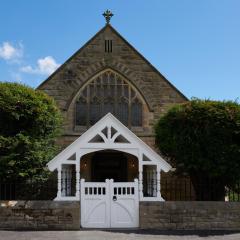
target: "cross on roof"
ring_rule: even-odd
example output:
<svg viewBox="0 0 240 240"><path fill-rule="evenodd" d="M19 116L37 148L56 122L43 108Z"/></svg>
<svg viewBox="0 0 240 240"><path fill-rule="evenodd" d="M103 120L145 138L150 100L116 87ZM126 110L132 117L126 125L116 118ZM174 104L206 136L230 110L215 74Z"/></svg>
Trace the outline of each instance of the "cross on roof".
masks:
<svg viewBox="0 0 240 240"><path fill-rule="evenodd" d="M114 15L111 11L107 9L102 15L104 16L107 24L109 24L112 16L114 16Z"/></svg>

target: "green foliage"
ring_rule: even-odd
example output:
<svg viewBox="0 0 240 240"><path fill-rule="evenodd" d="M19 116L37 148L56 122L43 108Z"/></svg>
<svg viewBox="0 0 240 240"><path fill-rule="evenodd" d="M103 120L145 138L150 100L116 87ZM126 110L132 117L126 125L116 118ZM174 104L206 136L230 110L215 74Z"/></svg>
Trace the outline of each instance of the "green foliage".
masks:
<svg viewBox="0 0 240 240"><path fill-rule="evenodd" d="M62 120L61 115L53 99L48 96L44 93L23 85L15 83L0 83L0 180L9 179L14 180L30 178L34 179L47 177L48 173L45 168L47 162L53 157L56 152L55 139L60 133L60 129Z"/></svg>
<svg viewBox="0 0 240 240"><path fill-rule="evenodd" d="M216 179L226 186L230 186L240 179L240 105L236 102L228 101L224 102L194 99L186 103L175 106L168 111L168 113L159 120L156 126L156 136L158 146L163 155L170 159L172 163L174 163L180 173L187 172L192 178L205 179Z"/></svg>

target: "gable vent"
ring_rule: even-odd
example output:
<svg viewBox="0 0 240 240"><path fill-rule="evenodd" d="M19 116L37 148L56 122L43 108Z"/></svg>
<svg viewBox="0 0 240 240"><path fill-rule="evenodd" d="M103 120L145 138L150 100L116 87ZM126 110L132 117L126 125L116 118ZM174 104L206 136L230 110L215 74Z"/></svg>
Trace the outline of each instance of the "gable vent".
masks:
<svg viewBox="0 0 240 240"><path fill-rule="evenodd" d="M108 53L112 52L112 40L105 40L105 52L109 52Z"/></svg>

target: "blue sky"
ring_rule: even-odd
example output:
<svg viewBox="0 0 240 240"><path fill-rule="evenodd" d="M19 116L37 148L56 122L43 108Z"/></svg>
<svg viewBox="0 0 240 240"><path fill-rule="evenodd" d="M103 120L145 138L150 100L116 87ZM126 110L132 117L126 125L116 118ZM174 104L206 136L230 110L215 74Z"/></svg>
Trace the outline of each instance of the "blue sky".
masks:
<svg viewBox="0 0 240 240"><path fill-rule="evenodd" d="M189 98L194 97L222 100L235 100L240 97L240 0L234 0L130 0L90 0L86 1L72 0L43 0L39 1L27 0L1 0L0 29L0 81L18 81L34 87L38 86L55 69L64 62L99 30L104 26L105 22L101 14L107 9L112 10L115 15L112 19L112 26L142 54L172 83Z"/></svg>

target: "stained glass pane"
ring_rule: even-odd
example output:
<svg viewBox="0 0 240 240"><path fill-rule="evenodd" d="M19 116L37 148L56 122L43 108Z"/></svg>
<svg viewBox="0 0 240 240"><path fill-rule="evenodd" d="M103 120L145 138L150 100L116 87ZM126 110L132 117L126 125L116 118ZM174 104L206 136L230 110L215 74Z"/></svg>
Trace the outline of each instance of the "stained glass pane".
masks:
<svg viewBox="0 0 240 240"><path fill-rule="evenodd" d="M109 78L109 84L114 85L115 83L115 78L113 73L110 73Z"/></svg>
<svg viewBox="0 0 240 240"><path fill-rule="evenodd" d="M115 95L115 86L114 85L110 85L109 92L109 96L114 97Z"/></svg>
<svg viewBox="0 0 240 240"><path fill-rule="evenodd" d="M93 102L95 103L90 103L90 125L92 125L96 123L101 117L101 107L100 103L97 103Z"/></svg>
<svg viewBox="0 0 240 240"><path fill-rule="evenodd" d="M116 113L115 115L123 124L128 125L128 104L123 98L121 101L117 103Z"/></svg>
<svg viewBox="0 0 240 240"><path fill-rule="evenodd" d="M102 116L103 116L110 112L110 113L114 114L114 103L109 101L110 102L105 102L103 106Z"/></svg>
<svg viewBox="0 0 240 240"><path fill-rule="evenodd" d="M106 84L108 84L108 74L106 73L104 73L102 79L103 79L103 83Z"/></svg>
<svg viewBox="0 0 240 240"><path fill-rule="evenodd" d="M96 87L96 95L98 98L102 98L104 93L103 89L101 85L100 85Z"/></svg>
<svg viewBox="0 0 240 240"><path fill-rule="evenodd" d="M132 103L131 108L131 125L134 126L142 126L142 104L140 102L136 101Z"/></svg>
<svg viewBox="0 0 240 240"><path fill-rule="evenodd" d="M130 86L126 85L124 87L124 94L123 92L125 98L126 96L128 99L129 93L129 87Z"/></svg>
<svg viewBox="0 0 240 240"><path fill-rule="evenodd" d="M87 125L87 116L86 114L87 110L87 106L85 101L81 101L80 99L80 101L76 103L76 125L85 126Z"/></svg>

